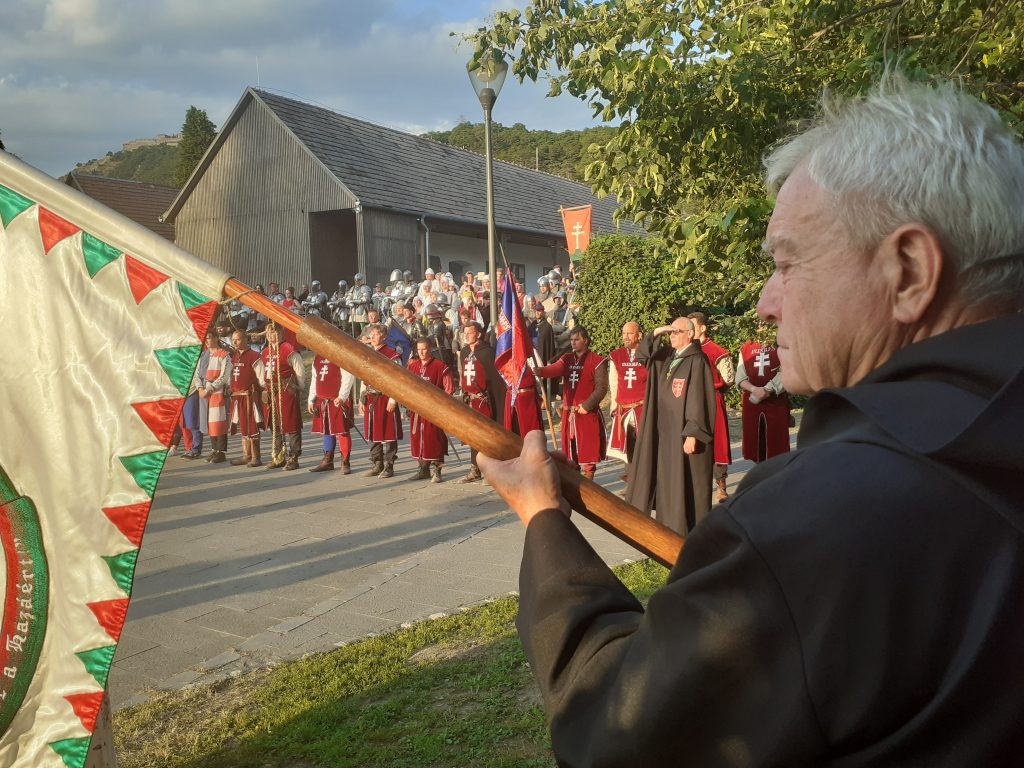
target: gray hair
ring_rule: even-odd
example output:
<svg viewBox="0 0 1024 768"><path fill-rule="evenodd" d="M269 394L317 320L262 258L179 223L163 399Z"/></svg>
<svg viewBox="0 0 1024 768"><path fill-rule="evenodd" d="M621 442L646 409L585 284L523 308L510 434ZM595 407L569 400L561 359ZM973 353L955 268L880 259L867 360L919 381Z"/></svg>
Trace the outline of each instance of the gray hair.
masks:
<svg viewBox="0 0 1024 768"><path fill-rule="evenodd" d="M899 226L913 222L924 224L936 233L955 276L955 287L961 299L972 304L997 304L1009 310L1024 307L1024 148L994 110L949 82L932 86L912 83L898 71L887 73L874 91L862 98L844 101L825 93L821 101L819 116L809 128L772 151L764 160L766 185L773 194L798 167L804 167L812 181L833 195L838 217L861 248L872 249Z"/></svg>

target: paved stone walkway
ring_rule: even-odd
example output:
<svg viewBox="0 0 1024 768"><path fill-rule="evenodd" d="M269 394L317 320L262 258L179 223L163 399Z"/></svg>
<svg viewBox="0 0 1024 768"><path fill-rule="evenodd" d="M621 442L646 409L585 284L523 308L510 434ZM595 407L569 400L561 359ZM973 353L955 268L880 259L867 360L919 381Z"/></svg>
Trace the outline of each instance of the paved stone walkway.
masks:
<svg viewBox="0 0 1024 768"><path fill-rule="evenodd" d="M443 484L409 481L414 469L406 444L400 444L394 479L361 478L358 474L368 467L368 451L363 443L354 448L352 475L307 472L321 457L319 436L305 435L301 469L289 472L168 458L141 548L129 613L111 670L108 687L114 709L145 700L152 692L215 680L313 652L325 651L371 634L516 591L524 530L488 485L455 483L466 472L469 450L460 446L463 464L451 457ZM612 565L641 557L635 550L581 518L578 523L601 556ZM614 492L622 489L620 463L606 462L596 479ZM735 487L747 466L734 463L728 486ZM238 443L233 439L229 459L237 455Z"/></svg>

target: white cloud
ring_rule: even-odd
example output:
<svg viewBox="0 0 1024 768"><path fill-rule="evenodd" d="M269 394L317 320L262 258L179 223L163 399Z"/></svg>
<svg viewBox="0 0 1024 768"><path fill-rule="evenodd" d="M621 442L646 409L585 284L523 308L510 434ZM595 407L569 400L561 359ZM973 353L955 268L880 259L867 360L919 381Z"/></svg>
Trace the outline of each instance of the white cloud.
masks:
<svg viewBox="0 0 1024 768"><path fill-rule="evenodd" d="M119 149L124 140L178 131L189 104L204 108L218 125L224 121L247 85L256 85L258 60L260 84L362 118L416 132L449 128L462 117L478 122L482 116L464 69L472 49L454 36L475 30L497 7L510 7L511 0L464 0L442 5L431 0L376 1L354 0L182 0L151 2L132 0L51 0L42 6L33 0L11 0L0 33L0 129L10 150L52 174L64 173L78 163ZM556 130L590 125L590 109L567 97L545 100L546 85L521 85L509 79L494 110L494 120Z"/></svg>

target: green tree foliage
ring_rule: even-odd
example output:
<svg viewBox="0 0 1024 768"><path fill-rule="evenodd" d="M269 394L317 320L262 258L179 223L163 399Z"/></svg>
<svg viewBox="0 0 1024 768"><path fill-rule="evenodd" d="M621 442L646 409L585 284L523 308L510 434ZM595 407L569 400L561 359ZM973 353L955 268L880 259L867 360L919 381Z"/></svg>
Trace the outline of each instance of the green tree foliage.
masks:
<svg viewBox="0 0 1024 768"><path fill-rule="evenodd" d="M106 157L94 162L77 166L79 172L155 184L163 186L174 187L179 155L177 146L159 144L111 153Z"/></svg>
<svg viewBox="0 0 1024 768"><path fill-rule="evenodd" d="M588 247L577 282L577 293L574 302L581 305L578 320L592 334L594 351L605 354L621 344L621 327L627 321L637 321L645 332L665 323L669 319L679 315L687 305L684 284L671 259L663 253L658 253L653 240L635 235L606 235L594 238Z"/></svg>
<svg viewBox="0 0 1024 768"><path fill-rule="evenodd" d="M204 154L216 137L216 127L210 120L205 111L194 106L190 106L186 114L185 121L182 127L177 168L174 179L174 186L180 187L184 185L195 169Z"/></svg>
<svg viewBox="0 0 1024 768"><path fill-rule="evenodd" d="M979 3L968 0L840 0L823 4L804 0L534 0L525 9L500 12L473 36L477 54L494 47L512 60L511 72L521 80L549 77L551 96L565 93L589 103L604 121L620 121L613 136L599 145L585 175L597 194L618 194L624 216L643 222L659 235L688 276L709 286L722 277L718 305L749 305L767 273L758 247L770 209L759 181L764 152L812 114L823 87L850 94L864 92L893 60L913 79L956 76L1018 127L1024 119L1024 58L1020 54L1024 4L1007 0Z"/></svg>
<svg viewBox="0 0 1024 768"><path fill-rule="evenodd" d="M579 181L584 181L585 167L596 158L588 153L589 149L609 140L614 134L614 128L603 127L574 131L555 132L540 130L529 130L521 122L508 127L492 122L492 140L494 156L498 159ZM484 124L464 121L451 130L426 133L424 137L450 145L464 148L483 154L485 149Z"/></svg>

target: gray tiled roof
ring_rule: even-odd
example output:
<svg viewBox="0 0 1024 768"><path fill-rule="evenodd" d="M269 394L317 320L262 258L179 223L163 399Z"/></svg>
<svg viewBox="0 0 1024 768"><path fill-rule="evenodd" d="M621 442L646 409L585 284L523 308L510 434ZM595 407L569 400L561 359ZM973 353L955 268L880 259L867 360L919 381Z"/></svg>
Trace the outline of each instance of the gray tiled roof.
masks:
<svg viewBox="0 0 1024 768"><path fill-rule="evenodd" d="M175 242L174 224L162 222L160 215L172 204L179 192L176 188L165 187L143 182L72 172L67 179L67 183L92 198L170 241Z"/></svg>
<svg viewBox="0 0 1024 768"><path fill-rule="evenodd" d="M400 210L486 224L485 161L481 155L343 115L322 108L255 88L251 90L365 206ZM564 232L558 208L592 204L594 235L616 231L611 215L618 205L613 197L597 200L587 185L499 161L494 163L495 215L497 226L558 235ZM641 228L623 221L621 232L643 232Z"/></svg>

